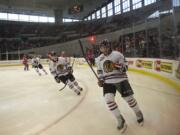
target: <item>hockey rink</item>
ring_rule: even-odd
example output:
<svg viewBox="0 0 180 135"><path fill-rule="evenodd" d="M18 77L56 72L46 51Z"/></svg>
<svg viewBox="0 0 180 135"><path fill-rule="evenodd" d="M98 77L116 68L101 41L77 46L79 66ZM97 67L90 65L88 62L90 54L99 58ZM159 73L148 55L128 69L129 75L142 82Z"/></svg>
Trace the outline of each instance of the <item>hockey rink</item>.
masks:
<svg viewBox="0 0 180 135"><path fill-rule="evenodd" d="M116 122L113 116L106 106L103 97L102 88L98 87L96 79L89 68L85 66L75 66L74 75L79 83L84 89L80 96L77 95L67 87L63 91L58 90L64 86L62 83L58 84L55 81L53 77L49 72L48 67L45 67L49 74L45 76L41 70L42 76L38 76L34 69L30 68L30 71L25 72L22 67L0 67L0 135L117 135L121 134L116 128ZM180 93L168 85L155 78L132 72L128 72L129 79L135 93L135 96L144 115L145 122L143 127L139 126L136 121L136 117L132 110L128 106L126 102L120 97L118 92L116 96L116 100L122 113L126 120L128 127L124 135L180 135Z"/></svg>

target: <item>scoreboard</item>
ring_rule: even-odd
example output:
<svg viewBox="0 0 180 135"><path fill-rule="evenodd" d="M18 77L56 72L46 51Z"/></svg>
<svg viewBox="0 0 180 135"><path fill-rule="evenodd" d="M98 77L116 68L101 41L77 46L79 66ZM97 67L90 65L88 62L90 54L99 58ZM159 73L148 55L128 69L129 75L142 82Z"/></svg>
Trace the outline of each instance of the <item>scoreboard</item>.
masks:
<svg viewBox="0 0 180 135"><path fill-rule="evenodd" d="M75 5L71 7L70 7L68 12L70 13L68 14L77 14L83 11L83 5Z"/></svg>

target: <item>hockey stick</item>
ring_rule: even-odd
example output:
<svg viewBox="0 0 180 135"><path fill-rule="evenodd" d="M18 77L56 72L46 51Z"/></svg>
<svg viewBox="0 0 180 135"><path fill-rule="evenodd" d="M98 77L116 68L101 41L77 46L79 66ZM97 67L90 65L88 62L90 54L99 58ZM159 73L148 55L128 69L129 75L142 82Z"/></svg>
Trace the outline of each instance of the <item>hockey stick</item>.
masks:
<svg viewBox="0 0 180 135"><path fill-rule="evenodd" d="M75 60L75 57L74 57L72 65L72 70L73 68Z"/></svg>
<svg viewBox="0 0 180 135"><path fill-rule="evenodd" d="M61 91L67 86L67 82L61 89L58 90Z"/></svg>
<svg viewBox="0 0 180 135"><path fill-rule="evenodd" d="M58 90L61 91L67 86L67 82L61 89ZM75 60L75 57L72 64L72 70L73 68Z"/></svg>
<svg viewBox="0 0 180 135"><path fill-rule="evenodd" d="M99 79L96 73L89 62L86 58L84 50L82 44L81 40L78 40L79 42L80 47L84 58L88 64L90 68L94 74L97 79L98 81Z"/></svg>

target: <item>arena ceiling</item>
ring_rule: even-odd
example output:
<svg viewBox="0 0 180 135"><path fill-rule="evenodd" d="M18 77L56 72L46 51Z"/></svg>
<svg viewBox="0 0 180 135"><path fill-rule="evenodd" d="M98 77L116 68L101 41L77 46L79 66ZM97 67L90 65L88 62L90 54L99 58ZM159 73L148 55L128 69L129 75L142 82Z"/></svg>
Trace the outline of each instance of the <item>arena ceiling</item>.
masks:
<svg viewBox="0 0 180 135"><path fill-rule="evenodd" d="M51 11L51 12L55 9L61 10L63 11L63 15L64 17L75 18L82 18L87 15L87 14L95 9L107 1L109 0L0 0L0 7L5 7L13 9L19 9L17 8L23 9L38 10L36 9L43 10ZM83 4L84 8L83 12L75 15L69 15L68 12L69 7L71 7L76 4Z"/></svg>

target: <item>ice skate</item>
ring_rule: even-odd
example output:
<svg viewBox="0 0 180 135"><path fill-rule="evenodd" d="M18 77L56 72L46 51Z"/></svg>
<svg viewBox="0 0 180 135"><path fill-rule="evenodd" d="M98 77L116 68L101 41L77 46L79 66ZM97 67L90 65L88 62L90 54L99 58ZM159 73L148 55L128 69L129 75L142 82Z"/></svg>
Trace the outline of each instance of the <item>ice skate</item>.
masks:
<svg viewBox="0 0 180 135"><path fill-rule="evenodd" d="M82 93L78 92L77 91L77 95L80 95Z"/></svg>
<svg viewBox="0 0 180 135"><path fill-rule="evenodd" d="M83 91L83 87L82 89L81 86L79 90L82 91Z"/></svg>
<svg viewBox="0 0 180 135"><path fill-rule="evenodd" d="M137 121L140 126L143 126L144 122L144 120L143 115L141 111L140 111L136 114L137 116Z"/></svg>
<svg viewBox="0 0 180 135"><path fill-rule="evenodd" d="M123 117L121 116L120 120L118 122L117 129L120 130L121 133L124 133L126 131L127 127L127 126Z"/></svg>
<svg viewBox="0 0 180 135"><path fill-rule="evenodd" d="M75 89L75 93L78 95L82 94L79 92L81 91L76 90Z"/></svg>

